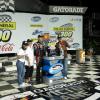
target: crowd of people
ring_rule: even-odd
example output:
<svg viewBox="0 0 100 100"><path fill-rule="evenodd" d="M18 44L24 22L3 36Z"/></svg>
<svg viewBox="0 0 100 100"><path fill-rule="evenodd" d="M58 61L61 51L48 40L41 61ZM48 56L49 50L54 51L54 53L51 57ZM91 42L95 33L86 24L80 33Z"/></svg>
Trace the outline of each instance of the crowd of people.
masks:
<svg viewBox="0 0 100 100"><path fill-rule="evenodd" d="M43 82L43 72L42 74L41 69L43 65L43 57L45 56L46 50L46 49L43 43L43 37L42 35L38 35L38 40L37 42L33 44L33 41L31 39L27 39L27 41L23 41L22 44L22 45L17 54L17 60L16 64L17 68L18 84L20 88L25 86L26 82L28 85L32 80L33 73L34 69L34 62L36 59L36 83L40 83ZM63 68L62 73L64 77L64 79L67 79L67 46L68 48L70 47L69 44L60 37L58 37L58 41L55 46L55 52L57 52L57 55L60 55L61 50L63 53L64 58L63 63L64 67Z"/></svg>

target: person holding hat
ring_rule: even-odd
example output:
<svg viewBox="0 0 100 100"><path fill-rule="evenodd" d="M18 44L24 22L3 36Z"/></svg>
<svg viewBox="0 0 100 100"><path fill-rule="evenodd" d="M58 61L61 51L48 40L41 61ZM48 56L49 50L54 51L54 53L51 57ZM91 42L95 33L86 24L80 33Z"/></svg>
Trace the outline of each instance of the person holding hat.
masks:
<svg viewBox="0 0 100 100"><path fill-rule="evenodd" d="M23 41L22 44L22 45L17 54L17 60L16 64L17 68L17 72L18 84L20 88L24 87L25 85L24 81L25 71L25 58L27 57L26 52L26 48L27 50L28 45L27 41Z"/></svg>

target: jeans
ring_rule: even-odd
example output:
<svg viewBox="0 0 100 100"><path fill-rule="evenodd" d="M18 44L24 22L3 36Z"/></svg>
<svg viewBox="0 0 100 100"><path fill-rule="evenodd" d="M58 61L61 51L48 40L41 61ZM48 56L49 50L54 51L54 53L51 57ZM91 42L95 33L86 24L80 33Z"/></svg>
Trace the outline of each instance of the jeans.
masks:
<svg viewBox="0 0 100 100"><path fill-rule="evenodd" d="M67 61L68 63L68 58L64 58L63 63L63 68L62 73L64 77L67 77L67 70L68 66Z"/></svg>
<svg viewBox="0 0 100 100"><path fill-rule="evenodd" d="M19 85L23 83L24 82L25 70L25 63L18 60L17 60L16 64L17 68L17 73L18 83Z"/></svg>

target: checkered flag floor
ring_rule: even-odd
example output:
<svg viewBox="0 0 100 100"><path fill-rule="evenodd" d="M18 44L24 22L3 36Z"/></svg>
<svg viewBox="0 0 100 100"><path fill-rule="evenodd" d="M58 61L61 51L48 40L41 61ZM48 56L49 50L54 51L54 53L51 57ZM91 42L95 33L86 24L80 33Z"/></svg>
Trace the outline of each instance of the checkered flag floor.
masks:
<svg viewBox="0 0 100 100"><path fill-rule="evenodd" d="M100 85L100 56L94 56L91 61L87 61L83 64L76 64L75 62L68 66L68 79L66 80L62 80L62 84L63 82L66 83L74 81L78 82L76 81L81 80L88 80L97 84ZM12 71L11 73L5 72L1 72L0 75L0 97L6 96L9 95L16 93L18 93L22 92L18 86L17 79L17 75L16 71ZM33 82L32 86L36 88L48 87L47 86L47 85L43 83L41 84L36 84L33 77ZM79 88L77 86L77 90L76 89L71 87L68 91L66 90L67 92L70 91L75 90L75 91L78 91L78 93L81 94L81 92L84 90L80 91L82 89L85 87L80 86L79 87ZM78 99L60 99L61 100L80 100ZM71 98L73 95L73 98L74 98L74 94L72 95L70 93ZM85 94L83 96L87 95L87 92L85 92ZM91 86L91 85L92 84L86 86L86 87ZM56 98L55 100L60 100ZM95 100L97 99L93 99L91 100ZM89 97L91 95L90 93ZM76 95L79 96L78 94ZM62 97L64 98L63 95ZM43 100L45 99L40 99ZM78 89L79 89L79 92L78 90ZM88 100L87 98L86 100ZM99 94L100 96L100 93Z"/></svg>

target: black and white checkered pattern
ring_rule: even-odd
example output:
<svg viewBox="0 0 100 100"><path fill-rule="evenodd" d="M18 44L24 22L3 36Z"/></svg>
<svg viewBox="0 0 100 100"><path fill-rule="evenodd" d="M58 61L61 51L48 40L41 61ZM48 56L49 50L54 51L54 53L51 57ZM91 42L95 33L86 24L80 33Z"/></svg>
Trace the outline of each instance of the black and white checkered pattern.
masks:
<svg viewBox="0 0 100 100"><path fill-rule="evenodd" d="M85 88L85 90L88 89L89 85L92 89L91 82L92 82L96 84L97 85L95 86L100 85L100 56L95 56L93 57L92 57L90 61L88 60L83 64L76 64L75 62L71 62L71 65L68 66L68 79L66 80L62 80L62 84L64 82L66 83L74 81L77 82L79 80L87 80L91 81L90 84L88 84L83 87L82 86L84 85L78 85L80 86L73 88L75 87L70 87L67 89L66 90L66 95L67 99L60 99L61 100L84 100L82 99L75 99L74 96L75 98L74 94L77 93L77 98L81 96L79 95L86 97L84 96L89 96L88 94L92 95L94 92L92 91L93 93L89 93L82 90ZM4 72L0 73L0 97L15 93L19 93L21 92L18 86L17 79L17 74L15 70L13 70L12 71L11 68L14 69L15 61L14 59L16 58L10 58L9 61L14 61L13 62L12 65L14 66L11 66L9 71L9 68ZM36 84L34 80L34 77L33 80L33 87L38 88L47 87L47 85L45 84ZM0 66L5 66L7 67L4 68L6 68L9 67L9 66L7 66L5 65L11 65L11 63L9 62L10 63L6 62L8 63L2 63ZM3 58L1 59L0 60L1 61L6 61L4 60L9 58ZM70 94L70 98L74 97L72 98L74 99L68 99L69 97ZM69 91L71 91L74 93L69 93ZM53 100L60 100L56 98L56 99ZM73 92L73 91L77 91L78 92ZM98 100L96 99L91 99L94 100ZM64 98L63 95L62 98ZM95 87L94 85L93 88Z"/></svg>
<svg viewBox="0 0 100 100"><path fill-rule="evenodd" d="M0 22L11 22L12 21L12 17L8 15L4 14L6 15L0 15Z"/></svg>
<svg viewBox="0 0 100 100"><path fill-rule="evenodd" d="M11 11L15 11L15 7L14 0L0 0L0 10L1 12L10 10Z"/></svg>

